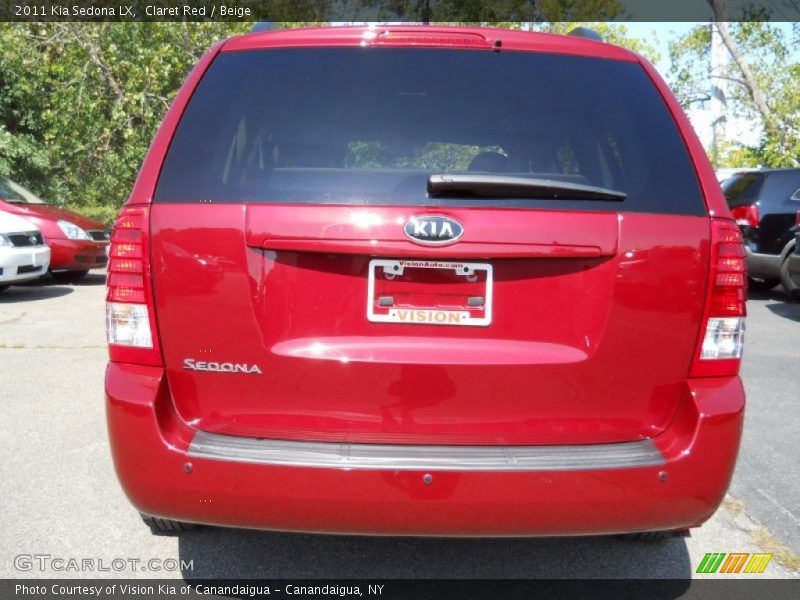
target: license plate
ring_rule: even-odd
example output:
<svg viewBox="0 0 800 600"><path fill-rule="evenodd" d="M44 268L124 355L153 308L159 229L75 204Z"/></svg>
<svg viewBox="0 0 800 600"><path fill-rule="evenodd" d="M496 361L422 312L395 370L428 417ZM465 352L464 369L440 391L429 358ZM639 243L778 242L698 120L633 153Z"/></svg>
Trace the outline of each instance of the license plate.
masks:
<svg viewBox="0 0 800 600"><path fill-rule="evenodd" d="M41 267L44 263L44 254L42 253L33 253L32 256L32 266L35 267Z"/></svg>
<svg viewBox="0 0 800 600"><path fill-rule="evenodd" d="M372 322L448 326L488 326L492 319L493 268L491 264L453 261L435 261L416 259L374 259L369 262L367 313L368 320Z"/></svg>

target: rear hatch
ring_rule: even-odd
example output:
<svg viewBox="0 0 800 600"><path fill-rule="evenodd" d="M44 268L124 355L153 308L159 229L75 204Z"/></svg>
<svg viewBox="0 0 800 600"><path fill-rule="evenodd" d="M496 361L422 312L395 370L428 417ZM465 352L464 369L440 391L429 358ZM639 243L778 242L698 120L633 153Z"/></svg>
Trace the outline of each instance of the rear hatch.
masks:
<svg viewBox="0 0 800 600"><path fill-rule="evenodd" d="M654 436L669 424L682 397L701 318L708 263L709 221L690 158L661 97L638 63L553 54L424 48L339 48L271 49L221 53L204 76L178 126L162 170L151 211L152 259L158 326L170 388L177 412L194 427L215 433L284 439L437 444L564 444L617 442Z"/></svg>

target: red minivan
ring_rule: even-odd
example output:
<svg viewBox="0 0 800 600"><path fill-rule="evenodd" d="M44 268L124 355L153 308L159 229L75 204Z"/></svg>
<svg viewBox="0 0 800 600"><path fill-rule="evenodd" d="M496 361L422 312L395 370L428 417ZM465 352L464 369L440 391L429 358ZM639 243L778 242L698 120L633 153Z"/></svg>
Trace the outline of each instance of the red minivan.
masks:
<svg viewBox="0 0 800 600"><path fill-rule="evenodd" d="M164 120L113 231L108 281L107 318L110 359L106 375L107 417L116 472L130 500L154 530L181 530L192 524L302 531L373 534L524 536L681 531L701 524L715 512L730 483L742 431L744 394L738 374L744 331L746 276L742 240L702 147L672 94L644 58L616 46L574 37L472 27L388 26L286 30L240 36L216 45L195 67Z"/></svg>

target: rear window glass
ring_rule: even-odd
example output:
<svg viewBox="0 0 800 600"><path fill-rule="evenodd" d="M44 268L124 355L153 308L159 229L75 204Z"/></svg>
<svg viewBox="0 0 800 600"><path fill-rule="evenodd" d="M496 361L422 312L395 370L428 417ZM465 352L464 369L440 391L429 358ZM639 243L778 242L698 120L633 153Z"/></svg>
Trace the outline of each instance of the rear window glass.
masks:
<svg viewBox="0 0 800 600"><path fill-rule="evenodd" d="M748 172L735 175L723 182L722 189L730 209L731 208L752 204L756 200L765 180L764 173Z"/></svg>
<svg viewBox="0 0 800 600"><path fill-rule="evenodd" d="M159 202L257 202L524 206L687 214L706 213L691 160L664 102L642 68L634 63L552 54L441 49L320 48L245 51L219 54L201 81L179 123L164 164L154 199ZM427 177L441 173L483 173L552 179L622 191L628 195L623 202L564 199L490 198L478 199L427 197Z"/></svg>

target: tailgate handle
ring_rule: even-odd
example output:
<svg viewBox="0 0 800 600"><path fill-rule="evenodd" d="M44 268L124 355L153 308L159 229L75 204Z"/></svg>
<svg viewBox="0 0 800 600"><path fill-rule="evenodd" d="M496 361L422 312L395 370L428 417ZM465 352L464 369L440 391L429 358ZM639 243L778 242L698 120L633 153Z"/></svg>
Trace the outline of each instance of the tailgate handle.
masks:
<svg viewBox="0 0 800 600"><path fill-rule="evenodd" d="M450 259L536 258L598 258L615 256L617 252L620 216L614 212L547 210L524 210L481 208L436 209L443 216L459 221L463 228L463 235L456 241L442 245L422 245L406 237L404 226L415 216L432 210L419 207L393 206L365 207L310 205L260 205L247 205L245 217L245 237L248 246L264 250L358 255L378 257Z"/></svg>
<svg viewBox="0 0 800 600"><path fill-rule="evenodd" d="M283 238L276 237L266 239L256 246L266 250L360 255L394 257L429 258L445 257L455 259L484 258L591 258L610 257L616 255L616 239L613 244L595 245L560 244L556 242L550 243L534 243L476 242L460 241L450 246L420 246L405 240L367 240L345 239L297 238Z"/></svg>

